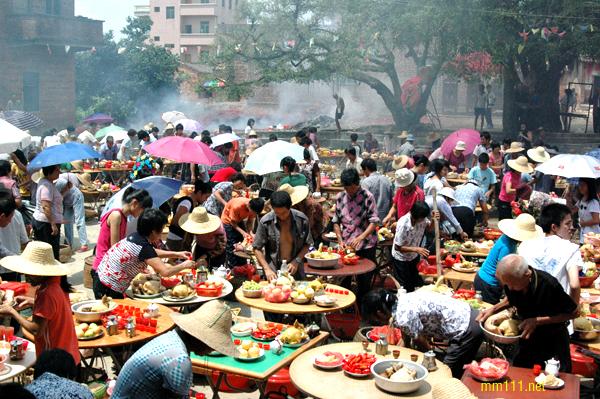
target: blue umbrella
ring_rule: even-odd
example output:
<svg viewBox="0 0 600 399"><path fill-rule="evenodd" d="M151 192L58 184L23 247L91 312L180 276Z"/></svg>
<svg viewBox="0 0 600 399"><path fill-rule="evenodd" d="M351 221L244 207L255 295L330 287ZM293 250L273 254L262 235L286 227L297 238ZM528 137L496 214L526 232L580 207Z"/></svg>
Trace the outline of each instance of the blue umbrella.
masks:
<svg viewBox="0 0 600 399"><path fill-rule="evenodd" d="M100 154L88 146L80 143L69 142L69 143L53 146L45 149L32 160L27 166L28 170L35 170L46 166L57 165L77 160L97 158L101 158Z"/></svg>
<svg viewBox="0 0 600 399"><path fill-rule="evenodd" d="M101 215L102 216L108 211L112 209L121 207L123 195L126 189L132 186L137 189L144 189L148 191L153 200L153 206L157 208L178 193L183 183L181 180L159 176L152 176L137 180L123 188L108 200Z"/></svg>

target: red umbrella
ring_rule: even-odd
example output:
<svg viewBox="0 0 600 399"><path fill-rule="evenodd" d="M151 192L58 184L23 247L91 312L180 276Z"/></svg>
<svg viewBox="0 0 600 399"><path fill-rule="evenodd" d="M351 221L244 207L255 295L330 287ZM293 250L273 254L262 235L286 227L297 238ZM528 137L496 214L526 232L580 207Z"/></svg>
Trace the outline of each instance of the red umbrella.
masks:
<svg viewBox="0 0 600 399"><path fill-rule="evenodd" d="M178 136L169 136L158 140L144 147L145 151L154 156L172 160L178 162L199 164L211 166L224 163L214 151L213 151L205 144L200 141Z"/></svg>
<svg viewBox="0 0 600 399"><path fill-rule="evenodd" d="M455 147L458 141L463 141L466 145L466 149L463 154L467 155L472 154L475 148L480 142L480 134L478 131L471 129L459 129L448 136L442 143L441 147L441 151L444 156L448 156L452 151Z"/></svg>

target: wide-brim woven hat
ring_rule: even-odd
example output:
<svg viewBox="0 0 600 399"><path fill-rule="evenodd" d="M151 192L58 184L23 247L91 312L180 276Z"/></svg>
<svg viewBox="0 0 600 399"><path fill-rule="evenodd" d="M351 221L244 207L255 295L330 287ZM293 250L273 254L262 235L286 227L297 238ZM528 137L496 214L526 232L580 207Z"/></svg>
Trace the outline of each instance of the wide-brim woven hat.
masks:
<svg viewBox="0 0 600 399"><path fill-rule="evenodd" d="M524 173L529 173L533 172L533 168L528 162L527 158L524 156L520 156L516 159L508 161L508 166L513 169L519 172Z"/></svg>
<svg viewBox="0 0 600 399"><path fill-rule="evenodd" d="M466 143L463 141L457 141L455 146L454 149L454 150L459 151L465 151L466 149Z"/></svg>
<svg viewBox="0 0 600 399"><path fill-rule="evenodd" d="M514 219L504 219L498 222L498 228L509 237L519 242L540 238L544 235L542 228L536 224L533 216L526 213L522 213Z"/></svg>
<svg viewBox="0 0 600 399"><path fill-rule="evenodd" d="M454 189L453 189L449 187L444 187L439 191L439 195L441 195L449 199L454 200L455 200L455 194Z"/></svg>
<svg viewBox="0 0 600 399"><path fill-rule="evenodd" d="M516 153L525 151L525 148L523 147L521 142L511 142L511 144L509 148L505 150L504 149L504 153Z"/></svg>
<svg viewBox="0 0 600 399"><path fill-rule="evenodd" d="M296 186L294 187L287 183L282 185L281 185L277 191L283 191L287 192L290 196L292 201L292 205L295 205L303 201L309 194L309 188L306 186Z"/></svg>
<svg viewBox="0 0 600 399"><path fill-rule="evenodd" d="M433 142L438 140L442 137L436 132L432 132L428 134L426 138L428 142Z"/></svg>
<svg viewBox="0 0 600 399"><path fill-rule="evenodd" d="M68 274L68 268L63 265L54 258L52 246L47 243L39 241L31 241L23 251L21 255L9 256L0 259L0 265L12 271L28 275L41 276L63 276Z"/></svg>
<svg viewBox="0 0 600 399"><path fill-rule="evenodd" d="M395 181L397 186L400 187L406 187L413 183L415 180L415 176L414 172L406 168L400 168L402 169L398 169L395 173Z"/></svg>
<svg viewBox="0 0 600 399"><path fill-rule="evenodd" d="M544 147L540 146L538 146L538 147L527 150L527 154L529 158L538 163L542 163L547 161L551 158L549 153L546 151Z"/></svg>
<svg viewBox="0 0 600 399"><path fill-rule="evenodd" d="M76 174L77 178L83 187L84 188L88 188L95 189L95 187L91 179L91 174L87 173L82 173L84 174Z"/></svg>
<svg viewBox="0 0 600 399"><path fill-rule="evenodd" d="M395 156L393 159L391 166L392 169L396 170L400 169L405 168L409 160L409 157L405 155L401 155L399 156Z"/></svg>
<svg viewBox="0 0 600 399"><path fill-rule="evenodd" d="M42 171L40 170L38 170L31 175L31 179L33 183L38 184L40 180L44 177Z"/></svg>
<svg viewBox="0 0 600 399"><path fill-rule="evenodd" d="M401 132L400 136L397 136L401 139L405 139L408 138L408 131L405 130Z"/></svg>
<svg viewBox="0 0 600 399"><path fill-rule="evenodd" d="M237 352L231 338L232 315L230 307L221 301L215 300L206 303L194 312L188 314L176 313L169 314L177 326L187 333L201 341L214 350L226 356L236 357Z"/></svg>
<svg viewBox="0 0 600 399"><path fill-rule="evenodd" d="M219 229L221 222L219 217L208 213L204 207L199 206L194 208L192 212L184 215L180 217L178 224L185 231L194 234L206 234L211 233Z"/></svg>

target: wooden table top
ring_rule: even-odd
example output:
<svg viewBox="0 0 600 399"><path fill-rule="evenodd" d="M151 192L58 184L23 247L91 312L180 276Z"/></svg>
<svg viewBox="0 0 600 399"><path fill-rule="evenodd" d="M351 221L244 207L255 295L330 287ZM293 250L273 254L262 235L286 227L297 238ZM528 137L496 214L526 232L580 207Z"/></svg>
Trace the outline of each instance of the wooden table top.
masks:
<svg viewBox="0 0 600 399"><path fill-rule="evenodd" d="M345 342L321 346L303 353L293 361L290 367L290 377L295 386L306 394L312 397L322 399L391 398L397 398L399 394L388 393L381 390L376 386L372 376L361 378L354 378L346 376L341 368L329 371L317 369L313 364L313 358L327 351L338 352L344 355L363 352L361 342ZM438 367L436 371L430 372L426 380L419 390L408 395L412 398L432 398L432 385L439 381L451 378L451 372L448 366L436 360ZM400 349L400 359L410 359L411 354L419 355L418 364L423 360L422 352L402 347L389 346L389 352L386 356L375 355L379 358L394 359L391 353L392 349ZM375 344L371 343L369 347L370 353L374 354Z"/></svg>
<svg viewBox="0 0 600 399"><path fill-rule="evenodd" d="M477 273L476 272L470 273L459 272L454 270L450 268L446 268L444 272L444 279L453 281L469 283L473 283L476 275Z"/></svg>
<svg viewBox="0 0 600 399"><path fill-rule="evenodd" d="M557 390L544 389L535 383L533 373L531 369L510 366L506 380L496 383L481 383L472 378L469 372L465 372L461 380L471 391L472 393L480 399L494 399L501 398L506 399L519 398L541 398L548 399L571 398L579 398L580 385L579 378L575 375L567 373L560 373L559 376L565 383L564 388Z"/></svg>
<svg viewBox="0 0 600 399"><path fill-rule="evenodd" d="M321 192L330 193L338 193L344 191L344 187L342 186L322 186L321 188Z"/></svg>
<svg viewBox="0 0 600 399"><path fill-rule="evenodd" d="M299 356L308 350L316 346L326 339L330 334L326 332L320 332L318 336L314 338L296 350L290 355L281 359L277 364L262 373L258 373L250 371L244 368L244 364L242 362L239 367L231 367L209 362L201 362L196 359L192 358L192 371L196 374L211 375L213 371L217 371L234 374L245 377L257 380L265 380L280 369L288 365Z"/></svg>
<svg viewBox="0 0 600 399"><path fill-rule="evenodd" d="M331 284L327 284L327 288L348 292L346 294L342 294L327 292L327 295L338 299L334 307L322 307L312 303L308 304L296 304L290 301L283 303L272 303L265 300L264 297L258 298L248 298L243 295L242 288L235 290L235 296L238 301L250 307L273 313L284 314L318 314L334 312L343 309L352 305L356 300L355 294L351 291L339 286Z"/></svg>
<svg viewBox="0 0 600 399"><path fill-rule="evenodd" d="M459 251L460 254L465 257L472 257L485 258L487 257L489 253L475 252L471 252Z"/></svg>
<svg viewBox="0 0 600 399"><path fill-rule="evenodd" d="M211 297L201 296L197 295L188 300L176 302L177 301L169 301L165 299L161 296L154 298L147 299L145 298L136 298L130 288L126 291L126 295L137 301L142 301L148 303L154 303L165 306L178 308L184 306L199 304L224 297L228 295L233 292L233 288L232 284L228 281L224 279L218 278L223 284L223 289L221 294L217 297Z"/></svg>
<svg viewBox="0 0 600 399"><path fill-rule="evenodd" d="M376 267L375 263L368 259L361 258L356 265L346 265L342 263L341 258L338 262L338 264L335 268L320 269L311 267L305 263L304 268L304 272L308 275L327 276L340 277L358 275L365 274L374 270Z"/></svg>
<svg viewBox="0 0 600 399"><path fill-rule="evenodd" d="M159 315L157 319L157 333L152 333L137 330L135 336L131 338L127 337L124 330L119 330L119 334L111 336L107 335L105 327L101 327L105 334L100 338L86 341L78 340L79 349L93 349L105 347L114 347L127 345L147 341L168 331L174 328L175 324L169 315L173 310L165 306L159 304ZM141 301L129 299L113 299L117 304L127 306L134 306L143 309L147 307L148 303ZM23 333L26 339L35 340L29 331L23 329Z"/></svg>

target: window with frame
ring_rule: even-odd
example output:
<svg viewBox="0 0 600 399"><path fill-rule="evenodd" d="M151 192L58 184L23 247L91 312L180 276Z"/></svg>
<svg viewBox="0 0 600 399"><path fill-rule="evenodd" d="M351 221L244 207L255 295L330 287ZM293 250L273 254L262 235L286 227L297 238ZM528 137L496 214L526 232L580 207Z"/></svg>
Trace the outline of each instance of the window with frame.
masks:
<svg viewBox="0 0 600 399"><path fill-rule="evenodd" d="M160 7L154 7L154 12L160 12Z"/></svg>
<svg viewBox="0 0 600 399"><path fill-rule="evenodd" d="M174 19L175 17L175 7L171 6L167 6L166 9L166 19Z"/></svg>
<svg viewBox="0 0 600 399"><path fill-rule="evenodd" d="M40 98L39 89L39 73L35 72L24 72L23 77L23 100L24 110L31 112L36 112L40 110L39 103Z"/></svg>
<svg viewBox="0 0 600 399"><path fill-rule="evenodd" d="M200 33L206 34L209 33L210 29L209 21L201 21L200 24Z"/></svg>
<svg viewBox="0 0 600 399"><path fill-rule="evenodd" d="M173 49L175 47L174 44L165 44L164 47L169 49Z"/></svg>
<svg viewBox="0 0 600 399"><path fill-rule="evenodd" d="M160 36L154 36L153 39L155 42L159 42L160 40Z"/></svg>
<svg viewBox="0 0 600 399"><path fill-rule="evenodd" d="M183 29L183 33L186 34L191 34L192 32L192 25L184 25Z"/></svg>
<svg viewBox="0 0 600 399"><path fill-rule="evenodd" d="M49 15L60 15L61 13L61 4L60 0L45 0L45 13Z"/></svg>
<svg viewBox="0 0 600 399"><path fill-rule="evenodd" d="M222 0L222 6L224 9L225 5L225 0Z"/></svg>
<svg viewBox="0 0 600 399"><path fill-rule="evenodd" d="M228 7L231 11L232 7L232 0L229 0L229 7Z"/></svg>

